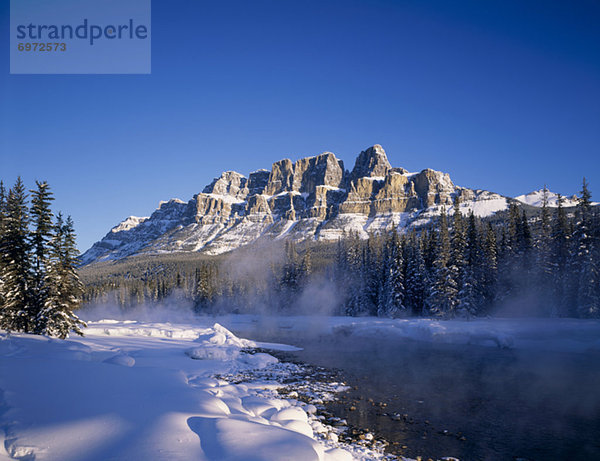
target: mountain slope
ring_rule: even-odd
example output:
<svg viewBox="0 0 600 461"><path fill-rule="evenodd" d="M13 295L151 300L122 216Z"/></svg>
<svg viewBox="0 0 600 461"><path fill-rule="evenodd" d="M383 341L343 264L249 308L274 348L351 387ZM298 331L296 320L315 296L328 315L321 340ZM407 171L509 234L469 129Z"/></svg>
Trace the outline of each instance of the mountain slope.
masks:
<svg viewBox="0 0 600 461"><path fill-rule="evenodd" d="M213 254L223 253L260 239L291 238L297 240L311 239L328 240L336 239L345 232L355 231L365 238L369 232L397 227L402 228L426 223L444 207L450 211L455 195L459 198L464 212L471 210L478 216L486 216L507 208L507 198L491 192L464 188L455 186L447 174L429 169L416 173L391 166L382 147L375 145L360 153L351 172L344 169L343 162L329 152L292 162L289 158L275 162L270 170L257 170L247 177L232 171L225 172L187 202L176 199L161 203L156 211L148 218L130 217L115 227L100 241L82 255L83 264L109 259L120 259L134 254L197 251Z"/></svg>

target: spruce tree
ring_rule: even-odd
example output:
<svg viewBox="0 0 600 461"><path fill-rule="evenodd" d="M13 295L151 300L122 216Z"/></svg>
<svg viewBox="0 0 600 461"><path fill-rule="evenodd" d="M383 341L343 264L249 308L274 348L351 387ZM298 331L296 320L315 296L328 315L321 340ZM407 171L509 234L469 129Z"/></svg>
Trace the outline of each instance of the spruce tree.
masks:
<svg viewBox="0 0 600 461"><path fill-rule="evenodd" d="M568 273L569 251L569 245L571 238L566 213L563 206L564 202L562 195L558 194L557 206L552 231L551 257L552 269L552 288L551 292L553 297L556 310L559 316L566 316L570 314L571 309L569 305L569 282L570 278Z"/></svg>
<svg viewBox="0 0 600 461"><path fill-rule="evenodd" d="M3 281L5 276L4 277L4 272L6 267L6 263L4 258L4 254L2 250L4 244L5 234L6 208L6 191L3 183L0 179L0 324L2 316L2 311L4 304L4 290L5 290Z"/></svg>
<svg viewBox="0 0 600 461"><path fill-rule="evenodd" d="M457 302L457 288L455 276L450 266L451 250L446 211L443 207L441 215L437 243L437 255L433 265L433 284L430 288L430 292L427 301L428 314L438 317L450 317L454 316Z"/></svg>
<svg viewBox="0 0 600 461"><path fill-rule="evenodd" d="M347 315L353 316L361 314L364 308L364 290L365 282L363 278L363 254L359 237L357 233L351 233L346 244L346 274L344 282L344 286L346 294L345 311Z"/></svg>
<svg viewBox="0 0 600 461"><path fill-rule="evenodd" d="M479 238L475 219L472 210L469 215L466 236L464 255L462 262L459 267L461 268L460 275L460 286L458 296L458 305L457 309L460 314L467 317L471 317L477 315L482 301L481 288L481 273L482 275L481 262L482 258L480 250Z"/></svg>
<svg viewBox="0 0 600 461"><path fill-rule="evenodd" d="M536 297L541 305L542 310L553 316L557 316L558 308L555 298L551 296L552 292L553 266L552 262L551 241L551 222L550 213L548 205L548 189L544 185L542 200L539 228L535 244L536 258Z"/></svg>
<svg viewBox="0 0 600 461"><path fill-rule="evenodd" d="M28 227L29 221L26 191L20 176L7 196L5 209L4 232L1 244L1 251L4 264L2 277L3 281L4 301L0 315L0 328L10 331L29 332L33 330L34 323L32 299L31 293L32 277L30 254L30 235Z"/></svg>
<svg viewBox="0 0 600 461"><path fill-rule="evenodd" d="M50 206L51 203L54 199L47 183L36 181L37 190L30 190L31 196L31 209L30 213L33 226L33 230L31 233L31 240L33 255L32 267L33 271L32 292L32 304L36 310L30 314L37 317L39 311L45 303L46 293L46 288L44 283L48 254L48 243L52 235L53 217Z"/></svg>
<svg viewBox="0 0 600 461"><path fill-rule="evenodd" d="M586 180L584 177L581 195L578 206L578 213L579 217L576 234L576 253L575 258L577 262L578 269L577 292L577 308L579 316L584 317L598 317L600 313L600 291L598 286L600 282L597 258L597 247L593 233L592 226L591 197Z"/></svg>
<svg viewBox="0 0 600 461"><path fill-rule="evenodd" d="M426 268L422 248L425 244L426 237L423 233L418 240L414 232L409 240L410 243L407 248L405 286L405 306L410 310L413 315L422 315L424 310L424 306L429 277Z"/></svg>
<svg viewBox="0 0 600 461"><path fill-rule="evenodd" d="M488 222L485 238L483 252L482 274L481 275L483 309L489 312L497 298L498 274L498 251L496 234L490 222Z"/></svg>
<svg viewBox="0 0 600 461"><path fill-rule="evenodd" d="M377 314L380 316L391 317L396 317L404 313L406 309L403 302L404 298L404 264L401 246L397 231L394 229L386 244L384 265L385 269L381 300Z"/></svg>
<svg viewBox="0 0 600 461"><path fill-rule="evenodd" d="M50 242L46 273L44 282L47 288L47 293L44 305L38 314L36 323L40 333L65 339L71 331L79 335L83 335L81 327L85 327L85 323L78 318L73 311L80 307L83 290L83 285L79 278L76 269L78 261L78 252L76 248L73 222L70 215L64 223L60 212L54 226L54 231Z"/></svg>

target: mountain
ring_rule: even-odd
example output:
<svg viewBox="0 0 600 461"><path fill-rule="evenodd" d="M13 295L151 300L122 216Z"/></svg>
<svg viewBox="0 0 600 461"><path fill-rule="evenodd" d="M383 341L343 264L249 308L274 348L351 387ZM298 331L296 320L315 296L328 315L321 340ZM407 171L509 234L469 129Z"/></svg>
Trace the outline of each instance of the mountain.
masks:
<svg viewBox="0 0 600 461"><path fill-rule="evenodd" d="M515 199L523 203L533 206L538 207L542 206L544 190L540 189L532 192L528 194L515 197ZM558 194L548 191L547 194L547 207L558 207ZM578 202L578 199L576 195L569 197L564 197L563 206L568 207L576 206Z"/></svg>
<svg viewBox="0 0 600 461"><path fill-rule="evenodd" d="M284 159L273 163L271 170L259 170L244 176L231 170L223 173L187 202L176 199L161 203L150 217L130 217L109 231L107 235L82 255L83 264L109 259L119 259L139 253L202 252L217 255L261 239L277 239L281 238L335 240L345 232L355 231L365 238L369 232L397 227L402 229L427 223L445 207L450 213L454 197L459 197L462 211L484 217L507 208L507 198L491 192L454 186L448 174L429 169L416 173L391 166L382 146L376 145L360 153L351 172L346 170L342 161L329 152L295 161Z"/></svg>

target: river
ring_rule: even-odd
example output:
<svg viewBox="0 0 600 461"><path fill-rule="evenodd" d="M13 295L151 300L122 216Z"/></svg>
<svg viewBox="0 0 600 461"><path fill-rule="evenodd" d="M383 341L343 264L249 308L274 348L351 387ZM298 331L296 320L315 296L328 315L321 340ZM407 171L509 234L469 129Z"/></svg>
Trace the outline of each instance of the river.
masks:
<svg viewBox="0 0 600 461"><path fill-rule="evenodd" d="M284 329L256 329L251 336L255 340L283 342L301 347L301 351L286 354L282 357L332 369L339 370L351 389L329 406L330 410L356 427L367 428L390 442L389 452L405 456L437 459L450 456L463 460L600 460L600 353L594 352L545 351L515 348L511 349L468 344L440 344L417 340L335 335L304 336L290 333Z"/></svg>

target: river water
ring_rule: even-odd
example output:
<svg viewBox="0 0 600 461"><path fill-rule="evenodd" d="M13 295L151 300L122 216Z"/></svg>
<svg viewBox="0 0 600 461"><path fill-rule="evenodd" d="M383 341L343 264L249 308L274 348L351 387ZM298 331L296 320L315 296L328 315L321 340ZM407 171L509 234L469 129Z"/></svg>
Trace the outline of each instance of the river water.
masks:
<svg viewBox="0 0 600 461"><path fill-rule="evenodd" d="M252 339L282 342L302 347L301 351L287 353L281 357L338 370L352 389L340 396L340 400L329 405L329 409L338 416L346 419L350 425L370 430L390 442L389 452L415 458L419 456L435 459L451 456L463 460L600 460L600 354L596 352L580 353L510 349L473 345L442 344L404 339L360 338L328 335L307 338L297 335L290 336L284 331L253 331Z"/></svg>

